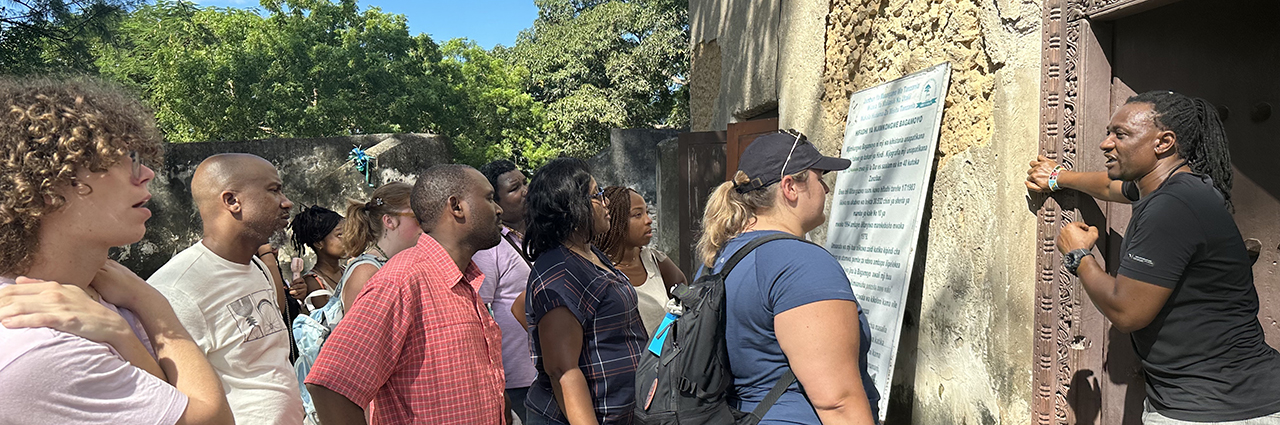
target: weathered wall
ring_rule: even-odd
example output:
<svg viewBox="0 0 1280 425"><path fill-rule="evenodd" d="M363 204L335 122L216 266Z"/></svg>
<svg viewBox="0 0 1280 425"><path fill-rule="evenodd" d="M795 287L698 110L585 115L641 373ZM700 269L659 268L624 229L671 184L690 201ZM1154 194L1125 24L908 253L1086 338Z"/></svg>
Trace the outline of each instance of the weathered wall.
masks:
<svg viewBox="0 0 1280 425"><path fill-rule="evenodd" d="M612 129L610 133L610 145L595 156L587 160L601 187L614 185L629 187L637 191L647 202L654 221L655 237L651 243L653 247L667 253L674 252L676 241L664 230L668 227L674 230L676 226L675 209L661 206L664 199L660 194L660 185L663 183L659 177L660 160L664 154L659 144L669 140L673 142L681 130L637 129Z"/></svg>
<svg viewBox="0 0 1280 425"><path fill-rule="evenodd" d="M776 106L778 99L778 41L782 33L779 27L781 1L705 0L690 0L689 5L690 29L692 54L690 87L691 105L691 123L693 131L724 130L728 123L744 120Z"/></svg>
<svg viewBox="0 0 1280 425"><path fill-rule="evenodd" d="M1026 164L1036 154L1040 79L1040 0L796 0L781 2L690 0L692 40L691 110L695 130L720 130L734 120L733 112L767 105L771 99L760 88L773 86L781 127L802 130L823 152L836 153L842 143L850 94L948 60L953 68L936 159L935 180L926 213L916 274L912 280L887 424L1019 424L1031 422L1032 323L1035 259L1035 215L1029 211L1023 186ZM774 36L775 44L745 42L756 34ZM818 241L826 239L821 228L810 235ZM754 20L766 28L738 25ZM763 18L776 9L777 20Z"/></svg>
<svg viewBox="0 0 1280 425"><path fill-rule="evenodd" d="M916 344L914 352L901 351L894 386L898 403L890 413L905 419L905 402L910 402L910 423L990 424L1029 423L1031 419L1031 364L1035 229L1034 215L1029 213L1022 184L1028 159L1036 154L1039 91L1041 7L1038 0L834 0L828 20L822 106L824 126L843 129L851 93L948 60L953 69L940 136L925 245L923 281L909 301L917 325L904 328L904 350L911 341ZM823 143L839 144L840 140L824 139Z"/></svg>
<svg viewBox="0 0 1280 425"><path fill-rule="evenodd" d="M378 158L373 181L375 185L393 181L413 182L418 172L431 166L451 161L448 144L442 137L426 134L377 134L357 136L310 139L276 139L230 142L167 144L165 162L149 187L153 196L148 205L153 213L145 237L138 243L115 250L112 256L142 276L148 276L165 263L173 255L198 241L202 232L197 210L191 200L190 183L196 167L207 157L220 153L252 153L270 161L280 170L286 196L296 204L316 204L345 214L345 198L366 199L372 190L347 160L352 147L359 147ZM278 235L276 240L286 257L293 255L288 243Z"/></svg>

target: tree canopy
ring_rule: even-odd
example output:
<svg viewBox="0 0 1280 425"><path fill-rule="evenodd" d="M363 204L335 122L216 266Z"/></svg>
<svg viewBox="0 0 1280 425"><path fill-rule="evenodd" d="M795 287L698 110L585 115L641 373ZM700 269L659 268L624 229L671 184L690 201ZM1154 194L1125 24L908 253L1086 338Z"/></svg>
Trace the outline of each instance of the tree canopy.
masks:
<svg viewBox="0 0 1280 425"><path fill-rule="evenodd" d="M312 137L391 132L431 132L451 138L456 161L476 165L498 158L513 159L523 167L534 167L558 155L589 156L608 144L609 128L684 127L688 120L683 79L687 69L687 6L676 0L583 1L536 0L540 13L532 28L522 32L514 46L486 50L466 39L452 39L441 45L425 34L410 35L405 16L357 6L356 0L262 0L259 9L200 7L188 1L163 0L141 5L138 0L34 0L11 4L34 5L30 10L0 7L0 63L8 73L52 70L97 73L135 89L155 111L162 132L173 142L291 137Z"/></svg>
<svg viewBox="0 0 1280 425"><path fill-rule="evenodd" d="M608 143L608 129L614 128L658 127L679 128L688 126L687 97L684 81L688 71L688 29L687 2L672 0L589 1L581 0L535 0L540 12L532 28L522 32L515 46L500 53L530 71L528 90L534 98L546 104L548 116L567 153L578 155L591 154Z"/></svg>

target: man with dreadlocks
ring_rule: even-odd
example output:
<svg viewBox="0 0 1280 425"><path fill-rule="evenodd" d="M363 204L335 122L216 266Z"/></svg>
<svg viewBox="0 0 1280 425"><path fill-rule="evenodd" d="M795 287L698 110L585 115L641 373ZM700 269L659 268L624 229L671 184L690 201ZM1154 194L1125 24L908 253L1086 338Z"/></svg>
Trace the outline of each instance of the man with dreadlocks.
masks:
<svg viewBox="0 0 1280 425"><path fill-rule="evenodd" d="M1032 162L1026 186L1037 193L1072 188L1102 200L1132 204L1132 216L1123 241L1117 276L1111 277L1090 252L1098 237L1098 229L1079 222L1066 224L1056 242L1068 271L1077 275L1094 305L1121 331L1129 333L1145 372L1147 397L1142 421L1146 424L1224 423L1241 424L1280 424L1280 354L1266 343L1258 318L1259 303L1253 280L1251 262L1231 214L1231 168L1226 135L1213 106L1206 101L1171 92L1148 92L1130 98L1113 116L1100 146L1106 159L1106 172L1072 172L1042 156Z"/></svg>

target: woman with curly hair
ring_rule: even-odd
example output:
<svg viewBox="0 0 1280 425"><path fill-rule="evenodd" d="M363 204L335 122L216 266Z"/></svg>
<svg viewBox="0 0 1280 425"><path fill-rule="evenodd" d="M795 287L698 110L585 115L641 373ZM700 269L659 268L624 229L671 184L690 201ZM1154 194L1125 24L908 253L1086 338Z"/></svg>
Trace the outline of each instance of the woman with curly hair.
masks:
<svg viewBox="0 0 1280 425"><path fill-rule="evenodd" d="M160 138L152 115L136 100L110 85L87 79L65 80L0 78L0 192L0 358L0 416L32 424L160 423L232 423L233 419L219 378L163 296L129 270L108 259L108 249L140 241L151 213L145 206L150 197L146 186L156 175L145 163L156 164L161 160Z"/></svg>
<svg viewBox="0 0 1280 425"><path fill-rule="evenodd" d="M527 286L526 308L537 376L525 400L529 425L554 424L632 424L635 399L635 374L646 333L638 312L636 292L628 280L591 241L610 229L607 201L585 162L572 158L560 158L549 162L538 171L530 184L526 201L526 237L523 248L535 259Z"/></svg>
<svg viewBox="0 0 1280 425"><path fill-rule="evenodd" d="M604 195L608 201L610 217L610 230L595 239L596 246L608 255L614 266L624 273L637 292L639 312L649 336L654 334L667 312L666 304L670 298L671 288L686 281L685 275L664 253L648 246L653 237L653 220L648 212L648 206L643 197L632 188L611 186L604 189Z"/></svg>

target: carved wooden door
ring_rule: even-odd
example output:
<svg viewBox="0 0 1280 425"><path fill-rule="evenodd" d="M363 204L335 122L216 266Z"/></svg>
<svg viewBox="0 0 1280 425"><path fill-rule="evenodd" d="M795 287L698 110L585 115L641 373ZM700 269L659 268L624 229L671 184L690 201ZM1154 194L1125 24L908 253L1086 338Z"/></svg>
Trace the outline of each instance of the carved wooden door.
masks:
<svg viewBox="0 0 1280 425"><path fill-rule="evenodd" d="M1084 23L1081 51L1081 77L1079 139L1075 168L1084 171L1105 171L1098 144L1104 136L1108 118L1130 95L1151 90L1170 90L1205 99L1217 106L1228 136L1234 168L1232 198L1234 202L1236 223L1255 257L1254 274L1261 305L1259 317L1271 346L1280 348L1280 219L1280 174L1274 173L1276 160L1280 153L1280 118L1271 118L1272 108L1280 103L1280 3L1273 0L1184 0L1111 19L1093 19ZM1128 334L1117 332L1087 300L1078 311L1079 323L1073 330L1074 374L1068 393L1075 424L1140 424L1145 392L1142 373ZM1078 207L1081 219L1102 229L1098 247L1108 271L1115 273L1130 212L1130 205L1097 202L1081 196ZM1073 283L1077 297L1086 297L1077 283Z"/></svg>

